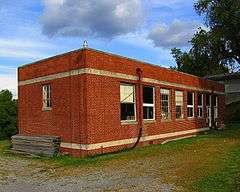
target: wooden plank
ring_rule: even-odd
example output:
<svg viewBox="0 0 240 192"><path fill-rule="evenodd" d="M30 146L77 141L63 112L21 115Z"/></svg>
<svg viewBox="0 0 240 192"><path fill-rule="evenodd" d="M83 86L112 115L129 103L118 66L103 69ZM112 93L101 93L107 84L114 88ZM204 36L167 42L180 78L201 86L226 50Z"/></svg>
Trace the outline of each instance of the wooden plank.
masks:
<svg viewBox="0 0 240 192"><path fill-rule="evenodd" d="M12 137L13 152L14 151L18 151L22 153L31 154L40 154L45 155L52 156L58 153L59 152L60 142L60 138L55 136L51 137L52 136L38 136L36 137L32 136L16 135Z"/></svg>

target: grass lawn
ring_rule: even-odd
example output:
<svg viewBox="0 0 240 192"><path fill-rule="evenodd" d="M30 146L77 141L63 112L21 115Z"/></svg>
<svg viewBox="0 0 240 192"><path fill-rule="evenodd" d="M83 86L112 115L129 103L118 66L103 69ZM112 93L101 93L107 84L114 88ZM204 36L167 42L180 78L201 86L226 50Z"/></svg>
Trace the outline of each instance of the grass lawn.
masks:
<svg viewBox="0 0 240 192"><path fill-rule="evenodd" d="M153 145L142 148L137 148L133 150L126 150L121 152L91 157L83 159L64 156L58 156L51 158L43 157L35 158L9 154L3 153L8 149L10 144L9 141L0 141L0 156L15 159L15 161L26 159L33 161L35 163L45 163L49 167L59 166L62 167L61 174L65 174L67 172L75 171L81 168L91 168L93 167L98 170L104 170L107 166L108 170L112 167L113 170L129 167L130 176L133 177L139 176L146 177L156 180L161 180L161 182L168 184L173 184L178 187L176 191L186 191L221 192L240 191L240 124L227 124L227 130L221 131L210 131L195 138L186 139L172 142L162 145Z"/></svg>

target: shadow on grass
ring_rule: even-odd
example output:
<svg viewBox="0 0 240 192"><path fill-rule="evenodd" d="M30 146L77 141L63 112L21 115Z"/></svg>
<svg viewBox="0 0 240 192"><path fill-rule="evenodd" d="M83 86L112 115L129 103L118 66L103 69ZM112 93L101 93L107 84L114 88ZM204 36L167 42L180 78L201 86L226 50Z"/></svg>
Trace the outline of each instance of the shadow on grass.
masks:
<svg viewBox="0 0 240 192"><path fill-rule="evenodd" d="M240 136L240 123L230 123L232 124L227 124L226 129L222 130L211 130L209 135L209 137L216 138L239 138Z"/></svg>

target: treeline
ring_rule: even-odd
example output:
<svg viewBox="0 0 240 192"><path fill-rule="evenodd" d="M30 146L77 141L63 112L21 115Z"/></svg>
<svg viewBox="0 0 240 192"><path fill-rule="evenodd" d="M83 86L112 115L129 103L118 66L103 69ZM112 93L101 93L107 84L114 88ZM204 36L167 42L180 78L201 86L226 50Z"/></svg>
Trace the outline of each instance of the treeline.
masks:
<svg viewBox="0 0 240 192"><path fill-rule="evenodd" d="M13 97L12 93L8 90L1 90L0 93L0 139L5 139L9 138L13 135L17 133L17 100L15 99L13 99Z"/></svg>

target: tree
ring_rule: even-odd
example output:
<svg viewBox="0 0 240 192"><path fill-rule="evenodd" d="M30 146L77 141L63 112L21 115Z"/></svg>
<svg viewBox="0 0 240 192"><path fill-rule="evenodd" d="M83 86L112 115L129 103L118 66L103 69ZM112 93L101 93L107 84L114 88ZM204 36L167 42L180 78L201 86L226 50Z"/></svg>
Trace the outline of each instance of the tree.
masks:
<svg viewBox="0 0 240 192"><path fill-rule="evenodd" d="M221 49L219 49L219 53L226 59L230 59L231 63L233 58L240 66L240 0L199 0L194 6L195 10L199 15L203 15L205 18L206 24L210 29L211 34L218 40L221 46Z"/></svg>
<svg viewBox="0 0 240 192"><path fill-rule="evenodd" d="M13 99L12 93L8 90L3 90L1 91L0 92L0 138L8 138L17 133L17 101Z"/></svg>
<svg viewBox="0 0 240 192"><path fill-rule="evenodd" d="M194 5L196 12L200 15L204 15L206 22L207 27L209 27L209 31L204 30L200 28L199 29L190 42L191 42L191 49L187 52L183 52L179 49L176 48L172 49L172 54L176 61L177 65L178 66L174 68L177 70L189 73L199 76L203 76L221 73L225 73L230 71L234 71L240 67L240 1L232 0L200 0Z"/></svg>
<svg viewBox="0 0 240 192"><path fill-rule="evenodd" d="M208 75L216 74L221 73L225 73L229 71L227 65L224 61L220 55L218 55L219 44L214 37L211 36L211 33L207 32L203 29L199 29L199 30L195 35L191 41L192 47L189 52L183 52L179 49L176 48L172 49L172 54L176 61L177 65L176 70L188 73L202 77Z"/></svg>

